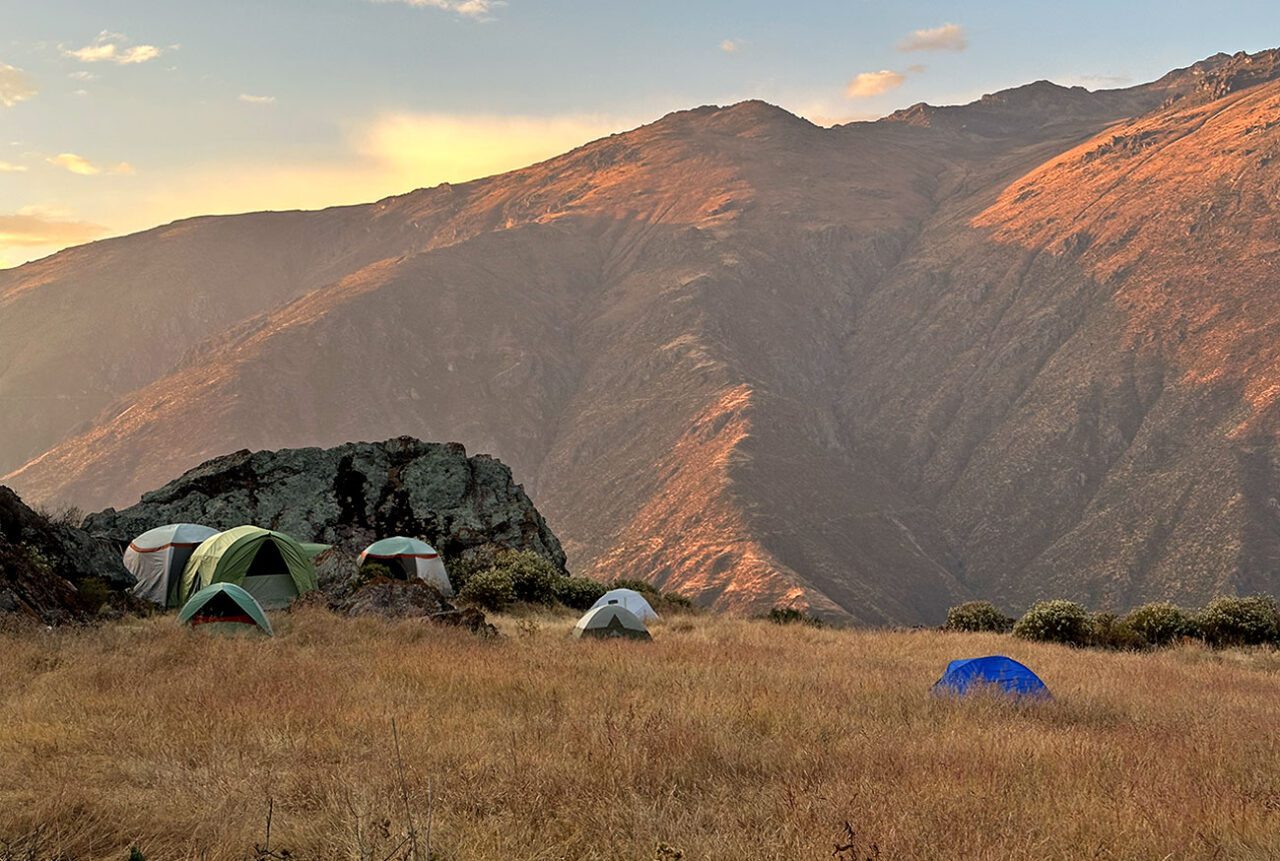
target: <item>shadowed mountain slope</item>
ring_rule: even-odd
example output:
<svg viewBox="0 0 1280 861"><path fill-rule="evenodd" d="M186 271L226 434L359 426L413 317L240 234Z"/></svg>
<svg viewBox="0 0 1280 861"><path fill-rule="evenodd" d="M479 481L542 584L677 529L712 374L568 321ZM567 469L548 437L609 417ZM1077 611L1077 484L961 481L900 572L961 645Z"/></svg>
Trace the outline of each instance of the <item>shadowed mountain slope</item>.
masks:
<svg viewBox="0 0 1280 861"><path fill-rule="evenodd" d="M1038 83L956 108L915 107L883 121L823 129L759 101L683 112L517 172L337 210L200 219L75 249L0 276L0 400L31 405L1 416L0 461L24 496L85 505L126 504L195 464L232 449L327 444L402 434L462 441L511 463L564 543L574 569L604 577L642 577L729 608L758 609L789 602L868 622L937 620L947 605L974 594L1018 605L1052 593L1120 606L1155 596L1197 601L1218 590L1276 588L1270 562L1280 550L1275 432L1277 302L1273 296L1280 105L1274 53L1214 57L1142 87L1096 93Z"/></svg>

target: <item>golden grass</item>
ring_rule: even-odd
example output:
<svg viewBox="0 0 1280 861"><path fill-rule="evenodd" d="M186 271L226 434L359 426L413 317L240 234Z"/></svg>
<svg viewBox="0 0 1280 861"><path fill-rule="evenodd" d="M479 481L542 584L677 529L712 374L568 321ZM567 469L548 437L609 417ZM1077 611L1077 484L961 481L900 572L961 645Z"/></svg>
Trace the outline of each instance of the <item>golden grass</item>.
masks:
<svg viewBox="0 0 1280 861"><path fill-rule="evenodd" d="M889 859L1267 859L1280 857L1280 663L1275 653L1214 653L1188 648L1147 655L1109 654L1027 644L996 636L818 630L704 616L657 626L653 644L567 640L572 618L551 616L501 620L508 637L494 642L421 624L339 619L309 610L278 617L275 640L224 638L178 629L168 617L96 630L0 636L0 837L11 841L37 832L46 857L123 860L135 841L151 860L245 858L262 838L268 797L274 799L273 844L308 859L358 858L384 816L394 833L404 827L390 729L397 718L414 814L420 827L431 809L433 857L444 859L654 859L659 842L677 847L686 859L828 859L847 819ZM1006 652L1039 670L1058 700L1029 708L986 699L958 703L927 696L948 658Z"/></svg>

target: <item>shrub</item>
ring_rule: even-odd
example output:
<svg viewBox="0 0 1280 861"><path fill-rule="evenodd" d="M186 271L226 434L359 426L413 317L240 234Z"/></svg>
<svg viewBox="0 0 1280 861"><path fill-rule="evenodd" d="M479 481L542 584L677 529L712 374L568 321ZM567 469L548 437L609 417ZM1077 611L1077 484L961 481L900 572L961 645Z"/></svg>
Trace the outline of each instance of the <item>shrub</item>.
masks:
<svg viewBox="0 0 1280 861"><path fill-rule="evenodd" d="M1090 620L1091 632L1090 645L1100 648L1119 650L1139 650L1147 647L1148 641L1129 624L1126 618L1121 618L1116 613L1101 612L1093 615Z"/></svg>
<svg viewBox="0 0 1280 861"><path fill-rule="evenodd" d="M556 601L556 584L564 578L551 563L532 551L509 551L500 555L494 569L509 576L513 585L516 601L548 605Z"/></svg>
<svg viewBox="0 0 1280 861"><path fill-rule="evenodd" d="M369 582L379 578L388 579L393 579L393 573L389 566L383 563L377 562L367 562L359 568L358 579L361 583Z"/></svg>
<svg viewBox="0 0 1280 861"><path fill-rule="evenodd" d="M1014 625L1012 631L1015 636L1028 640L1060 643L1078 646L1089 645L1092 633L1091 621L1087 612L1080 604L1066 600L1037 601Z"/></svg>
<svg viewBox="0 0 1280 861"><path fill-rule="evenodd" d="M505 571L492 568L469 576L465 586L458 593L459 599L466 603L475 605L487 610L496 612L504 610L516 601L516 591L511 575Z"/></svg>
<svg viewBox="0 0 1280 861"><path fill-rule="evenodd" d="M624 579L616 579L609 584L608 589L630 589L640 593L648 598L652 597L655 598L661 597L661 593L659 589L652 584L642 580Z"/></svg>
<svg viewBox="0 0 1280 861"><path fill-rule="evenodd" d="M1001 612L989 601L970 601L949 609L943 630L967 632L1007 632L1012 628L1014 620Z"/></svg>
<svg viewBox="0 0 1280 861"><path fill-rule="evenodd" d="M802 624L814 627L823 627L821 620L793 607L773 607L763 618L772 623L781 625Z"/></svg>
<svg viewBox="0 0 1280 861"><path fill-rule="evenodd" d="M583 610L589 609L606 591L605 585L589 578L581 577L564 577L558 579L554 586L555 598L562 604L572 609Z"/></svg>
<svg viewBox="0 0 1280 861"><path fill-rule="evenodd" d="M1169 602L1158 602L1144 605L1131 610L1124 618L1125 624L1151 646L1165 646L1182 637L1193 633L1192 619L1182 609Z"/></svg>
<svg viewBox="0 0 1280 861"><path fill-rule="evenodd" d="M1269 596L1251 596L1247 597L1221 597L1213 600L1196 615L1194 622L1199 635L1210 645L1215 647L1256 645L1280 642L1280 611L1275 600Z"/></svg>

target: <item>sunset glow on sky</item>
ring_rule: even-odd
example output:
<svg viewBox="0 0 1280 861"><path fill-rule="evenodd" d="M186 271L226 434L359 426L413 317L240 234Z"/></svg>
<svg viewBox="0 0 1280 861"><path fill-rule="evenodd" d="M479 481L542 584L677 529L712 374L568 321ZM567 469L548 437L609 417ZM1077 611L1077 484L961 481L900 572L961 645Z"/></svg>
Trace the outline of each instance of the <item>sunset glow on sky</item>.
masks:
<svg viewBox="0 0 1280 861"><path fill-rule="evenodd" d="M1280 43L1280 9L1271 1L1224 3L1207 16L1202 4L1164 0L1073 3L1069 14L1050 3L880 2L849 0L780 4L760 0L638 3L541 0L251 0L95 3L84 0L0 1L0 267L17 265L72 245L200 214L317 207L367 201L444 181L458 182L519 167L682 108L760 98L822 124L874 118L916 102L954 103L1041 78L1093 89L1134 85L1218 51L1257 50Z"/></svg>

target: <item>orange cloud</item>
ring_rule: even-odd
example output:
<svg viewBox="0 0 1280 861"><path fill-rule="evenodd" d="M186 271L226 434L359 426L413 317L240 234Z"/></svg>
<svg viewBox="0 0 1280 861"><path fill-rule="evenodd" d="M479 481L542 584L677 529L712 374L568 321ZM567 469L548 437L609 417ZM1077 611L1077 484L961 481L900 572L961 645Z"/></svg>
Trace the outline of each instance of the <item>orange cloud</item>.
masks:
<svg viewBox="0 0 1280 861"><path fill-rule="evenodd" d="M136 172L133 166L126 162L121 162L104 169L85 158L74 153L66 152L46 159L49 163L62 168L72 173L87 176L96 175L105 172L113 174L132 174Z"/></svg>
<svg viewBox="0 0 1280 861"><path fill-rule="evenodd" d="M37 89L26 74L21 69L0 62L0 105L9 108L36 95Z"/></svg>
<svg viewBox="0 0 1280 861"><path fill-rule="evenodd" d="M848 98L864 98L876 96L900 87L906 79L904 74L889 70L859 73L846 87L845 93Z"/></svg>
<svg viewBox="0 0 1280 861"><path fill-rule="evenodd" d="M962 26L952 23L947 23L937 27L916 30L898 44L898 50L905 52L926 51L964 51L967 47L969 42Z"/></svg>
<svg viewBox="0 0 1280 861"><path fill-rule="evenodd" d="M103 30L89 45L73 50L64 49L62 54L86 63L107 62L123 65L130 65L144 63L157 58L167 50L150 44L130 45L128 39L122 34L114 33Z"/></svg>

